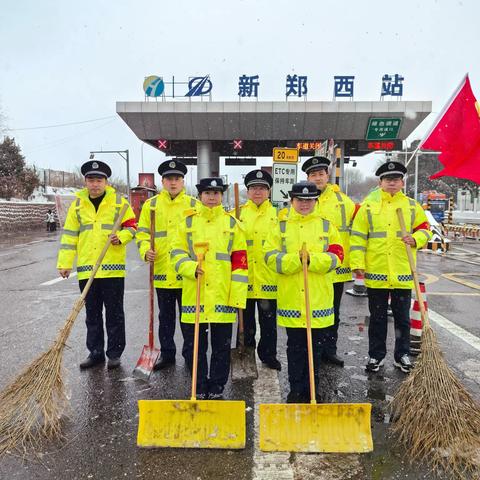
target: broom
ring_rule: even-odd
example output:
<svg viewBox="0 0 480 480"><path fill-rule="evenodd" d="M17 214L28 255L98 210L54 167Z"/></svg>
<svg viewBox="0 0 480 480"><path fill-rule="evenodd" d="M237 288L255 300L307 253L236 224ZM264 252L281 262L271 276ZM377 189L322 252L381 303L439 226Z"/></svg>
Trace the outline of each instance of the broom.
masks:
<svg viewBox="0 0 480 480"><path fill-rule="evenodd" d="M26 451L27 445L35 444L42 437L56 437L60 435L62 414L68 405L68 401L64 387L62 362L63 352L74 323L85 303L85 299L98 269L110 245L111 241L110 236L93 269L90 277L81 295L76 301L65 323L50 349L39 356L16 377L0 394L0 456L15 449ZM128 207L126 203L121 210L111 232L113 235L118 229Z"/></svg>
<svg viewBox="0 0 480 480"><path fill-rule="evenodd" d="M421 353L410 375L401 385L392 403L394 422L392 429L411 456L412 460L426 461L435 472L444 471L456 478L480 478L480 407L456 377L445 361L425 311L423 295L420 290L418 278L410 246L405 245L415 285L415 289L420 308L423 327ZM403 236L407 235L402 210L396 209Z"/></svg>

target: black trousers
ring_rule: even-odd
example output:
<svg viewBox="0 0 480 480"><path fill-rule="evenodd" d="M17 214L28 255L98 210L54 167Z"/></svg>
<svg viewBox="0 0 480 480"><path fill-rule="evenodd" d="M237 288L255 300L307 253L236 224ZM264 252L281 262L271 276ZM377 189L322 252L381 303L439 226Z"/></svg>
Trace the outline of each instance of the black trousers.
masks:
<svg viewBox="0 0 480 480"><path fill-rule="evenodd" d="M340 306L343 293L344 289L344 282L333 283L334 295L334 324L331 326L324 329L325 335L324 355L336 355L337 349L338 331L340 320Z"/></svg>
<svg viewBox="0 0 480 480"><path fill-rule="evenodd" d="M229 376L232 332L232 323L200 323L198 357L197 382L197 393L222 393ZM183 323L184 342L183 353L187 366L191 373L193 366L194 324L187 323ZM211 336L211 347L210 370L208 368L207 358L208 342L208 337L209 329Z"/></svg>
<svg viewBox="0 0 480 480"><path fill-rule="evenodd" d="M105 323L107 335L107 345L106 354L108 358L119 358L124 351L126 342L125 337L125 320L123 304L124 294L124 278L98 278L93 280L92 284L87 294L85 303L86 309L86 316L87 336L86 345L91 357L96 358L104 358L104 344L103 307L105 306L106 321ZM82 292L88 279L79 280L79 287Z"/></svg>
<svg viewBox="0 0 480 480"><path fill-rule="evenodd" d="M387 317L387 311L389 296L394 319L395 339L394 357L398 362L403 354L409 354L410 344L410 318L411 290L407 289L380 289L368 288L368 300L370 315L370 320L368 332L369 336L369 356L378 360L383 359L386 355L386 343L388 322Z"/></svg>
<svg viewBox="0 0 480 480"><path fill-rule="evenodd" d="M183 333L183 329L181 321L181 307L182 289L174 289L156 288L157 297L159 309L159 322L158 333L162 359L171 360L175 359L176 353L176 347L174 337L176 326L176 306L178 305L180 325Z"/></svg>
<svg viewBox="0 0 480 480"><path fill-rule="evenodd" d="M291 392L305 397L310 398L309 374L307 346L307 332L306 328L292 328L286 327L287 337L287 347L288 375ZM312 339L315 383L315 388L317 391L318 383L318 373L325 342L325 328L319 329L312 329Z"/></svg>
<svg viewBox="0 0 480 480"><path fill-rule="evenodd" d="M277 353L277 335L276 312L276 299L247 299L246 306L244 313L244 324L245 346L256 348L256 342L255 338L256 332L256 306L258 309L258 318L260 329L260 338L257 350L258 356L261 361L267 361L276 357Z"/></svg>

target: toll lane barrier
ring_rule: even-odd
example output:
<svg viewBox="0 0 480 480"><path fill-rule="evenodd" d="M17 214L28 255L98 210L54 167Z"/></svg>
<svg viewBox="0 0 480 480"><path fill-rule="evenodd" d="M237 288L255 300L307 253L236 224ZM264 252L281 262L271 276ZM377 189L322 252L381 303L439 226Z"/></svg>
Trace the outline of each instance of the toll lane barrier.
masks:
<svg viewBox="0 0 480 480"><path fill-rule="evenodd" d="M453 233L457 236L464 236L465 238L469 238L480 239L480 226L476 225L463 225L449 224L445 224L444 229L446 234Z"/></svg>

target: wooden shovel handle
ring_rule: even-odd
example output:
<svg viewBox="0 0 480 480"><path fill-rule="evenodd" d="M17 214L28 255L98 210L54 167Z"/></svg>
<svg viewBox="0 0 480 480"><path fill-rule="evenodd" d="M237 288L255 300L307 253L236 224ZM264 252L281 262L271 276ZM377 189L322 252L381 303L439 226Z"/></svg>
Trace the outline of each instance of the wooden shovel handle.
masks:
<svg viewBox="0 0 480 480"><path fill-rule="evenodd" d="M412 250L410 245L406 244L405 245L408 259L414 283L417 301L418 301L420 309L422 322L422 326L428 325L429 320L426 314L423 295L421 291L417 272L415 262L413 256ZM402 238L409 234L407 233L402 209L398 208L396 211L400 227L402 234Z"/></svg>
<svg viewBox="0 0 480 480"><path fill-rule="evenodd" d="M149 262L149 332L148 337L149 347L152 352L154 345L154 262ZM150 209L150 249L155 251L155 217L156 213L155 209Z"/></svg>
<svg viewBox="0 0 480 480"><path fill-rule="evenodd" d="M198 365L198 352L199 334L200 312L201 274L198 274L196 281L196 295L195 316L194 337L193 354L192 377L191 400L196 400L197 375ZM197 257L198 267L201 269L203 265L204 258L208 249L208 243L202 242L194 245L194 250Z"/></svg>
<svg viewBox="0 0 480 480"><path fill-rule="evenodd" d="M315 391L314 368L313 356L312 333L310 311L309 289L308 278L308 252L306 248L306 244L305 241L302 245L301 255L302 259L302 263L304 284L306 318L307 350L308 358L309 376L311 404L316 404Z"/></svg>
<svg viewBox="0 0 480 480"><path fill-rule="evenodd" d="M244 326L243 309L238 309L238 343L240 351L243 353L244 349ZM235 212L235 216L238 220L240 217L239 193L239 187L238 183L234 183L234 190Z"/></svg>

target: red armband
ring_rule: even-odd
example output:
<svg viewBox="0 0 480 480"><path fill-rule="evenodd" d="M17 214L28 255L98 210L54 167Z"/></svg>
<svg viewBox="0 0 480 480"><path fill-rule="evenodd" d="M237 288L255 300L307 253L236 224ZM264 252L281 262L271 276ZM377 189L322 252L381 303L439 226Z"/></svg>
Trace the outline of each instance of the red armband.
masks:
<svg viewBox="0 0 480 480"><path fill-rule="evenodd" d="M361 206L360 204L355 204L354 212L353 213L352 217L352 221L354 220L357 213Z"/></svg>
<svg viewBox="0 0 480 480"><path fill-rule="evenodd" d="M344 256L344 251L342 246L338 244L332 244L328 246L327 252L335 254L340 260L342 262L343 262Z"/></svg>
<svg viewBox="0 0 480 480"><path fill-rule="evenodd" d="M235 270L239 269L246 270L248 269L247 254L246 250L238 250L240 251L236 251L232 252L231 257L231 264L232 271Z"/></svg>
<svg viewBox="0 0 480 480"><path fill-rule="evenodd" d="M122 228L134 228L136 231L137 227L137 223L135 218L130 218L132 219L127 220L121 224Z"/></svg>
<svg viewBox="0 0 480 480"><path fill-rule="evenodd" d="M430 228L430 226L428 222L424 222L413 229L414 233L415 232L422 229L429 230Z"/></svg>

